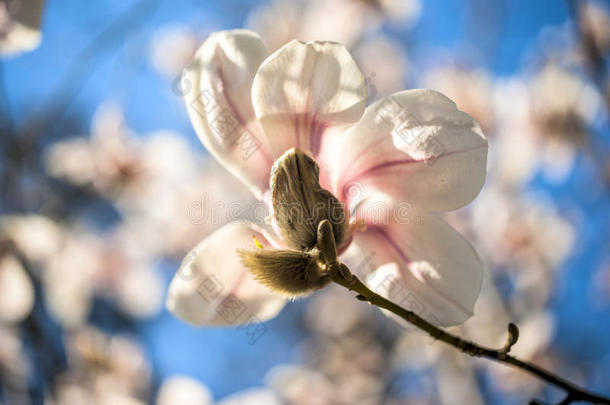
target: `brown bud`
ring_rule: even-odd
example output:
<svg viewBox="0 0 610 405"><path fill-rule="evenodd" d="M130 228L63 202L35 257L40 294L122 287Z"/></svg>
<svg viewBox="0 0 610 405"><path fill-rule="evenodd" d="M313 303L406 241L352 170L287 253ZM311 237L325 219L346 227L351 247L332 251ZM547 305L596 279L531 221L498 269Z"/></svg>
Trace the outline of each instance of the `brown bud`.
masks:
<svg viewBox="0 0 610 405"><path fill-rule="evenodd" d="M237 251L241 258L243 265L247 267L259 282L274 291L286 296L293 297L306 295L327 285L332 280L327 273L326 267L320 257L320 250L314 249L308 252L289 250L263 249L247 250L241 249Z"/></svg>
<svg viewBox="0 0 610 405"><path fill-rule="evenodd" d="M326 264L331 264L337 261L337 257L336 246L333 233L332 226L329 221L325 219L319 223L318 227L317 236L317 241L318 249L320 250L322 258Z"/></svg>
<svg viewBox="0 0 610 405"><path fill-rule="evenodd" d="M276 160L271 172L270 184L272 193L273 219L286 242L291 248L306 251L315 247L317 243L317 230L321 221L326 220L330 222L336 246L340 246L347 232L347 218L344 206L334 195L320 186L319 181L319 168L315 161L305 153L293 147Z"/></svg>

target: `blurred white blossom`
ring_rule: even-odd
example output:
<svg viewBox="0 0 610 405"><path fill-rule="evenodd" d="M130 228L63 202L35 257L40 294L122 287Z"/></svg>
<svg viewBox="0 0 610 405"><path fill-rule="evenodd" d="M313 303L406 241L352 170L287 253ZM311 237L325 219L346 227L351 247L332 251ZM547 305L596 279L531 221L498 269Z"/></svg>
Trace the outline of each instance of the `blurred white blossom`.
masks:
<svg viewBox="0 0 610 405"><path fill-rule="evenodd" d="M401 44L394 40L381 34L366 38L357 44L353 50L354 57L362 71L367 82L367 88L369 101L373 101L405 88L408 71L408 61L406 52Z"/></svg>
<svg viewBox="0 0 610 405"><path fill-rule="evenodd" d="M156 71L166 76L173 78L177 77L189 62L198 46L199 40L193 30L186 27L176 26L170 26L161 28L157 31L151 40L150 51L150 58L152 65Z"/></svg>
<svg viewBox="0 0 610 405"><path fill-rule="evenodd" d="M40 28L44 4L44 0L2 0L0 3L0 54L5 55L15 55L35 49L39 44L41 40L41 35Z"/></svg>
<svg viewBox="0 0 610 405"><path fill-rule="evenodd" d="M36 262L40 262L49 259L59 248L63 235L63 231L60 224L49 218L38 214L30 214L24 215L13 214L0 216L0 239L14 244L17 250L28 259Z"/></svg>
<svg viewBox="0 0 610 405"><path fill-rule="evenodd" d="M482 69L471 69L461 68L457 66L448 66L430 70L426 72L423 81L424 86L437 90L445 94L453 100L458 106L462 110L473 116L479 122L486 133L493 128L492 80L489 73Z"/></svg>
<svg viewBox="0 0 610 405"><path fill-rule="evenodd" d="M205 385L194 379L189 377L176 375L168 378L164 381L157 396L156 405L213 405L212 396L209 390Z"/></svg>
<svg viewBox="0 0 610 405"><path fill-rule="evenodd" d="M10 254L0 255L0 323L4 322L11 323L18 322L24 319L32 310L34 303L34 288L32 282L18 259L13 255Z"/></svg>
<svg viewBox="0 0 610 405"><path fill-rule="evenodd" d="M421 5L419 0L383 0L379 1L357 0L318 0L302 1L275 0L264 5L252 12L246 25L260 33L270 51L276 50L287 43L295 39L305 41L318 40L333 41L341 43L348 47L355 45L362 36L377 29L386 19L405 25L413 25L418 19L421 12Z"/></svg>

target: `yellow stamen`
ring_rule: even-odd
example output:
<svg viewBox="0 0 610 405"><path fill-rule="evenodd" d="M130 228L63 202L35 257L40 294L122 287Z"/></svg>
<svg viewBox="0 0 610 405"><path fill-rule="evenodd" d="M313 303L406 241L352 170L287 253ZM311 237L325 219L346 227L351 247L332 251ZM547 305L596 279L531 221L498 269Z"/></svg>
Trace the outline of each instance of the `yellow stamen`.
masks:
<svg viewBox="0 0 610 405"><path fill-rule="evenodd" d="M257 248L262 249L264 249L263 245L260 243L256 236L253 236L253 238L254 242L257 247Z"/></svg>
<svg viewBox="0 0 610 405"><path fill-rule="evenodd" d="M351 230L356 231L365 232L368 228L368 227L366 223L363 219L358 219L352 218L350 221L349 225L351 229Z"/></svg>
<svg viewBox="0 0 610 405"><path fill-rule="evenodd" d="M357 229L362 232L366 231L368 228L368 227L364 220L359 220L357 224Z"/></svg>

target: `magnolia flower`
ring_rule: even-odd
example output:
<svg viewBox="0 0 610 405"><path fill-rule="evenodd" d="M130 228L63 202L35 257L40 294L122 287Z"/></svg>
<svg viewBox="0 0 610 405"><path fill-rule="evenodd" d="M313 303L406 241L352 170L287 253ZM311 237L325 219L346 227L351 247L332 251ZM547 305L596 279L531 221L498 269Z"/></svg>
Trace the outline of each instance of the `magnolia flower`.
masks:
<svg viewBox="0 0 610 405"><path fill-rule="evenodd" d="M286 258L260 259L279 250L290 259L290 266L275 266L278 273L258 278L270 285L273 277L286 277L290 269L301 272L302 292L324 284L323 273L315 261L328 253L316 244L315 225L339 206L339 213L332 223L332 233L339 255L352 247L360 252L364 265L351 270L363 277L369 275L369 285L378 291L382 281L383 293L396 300L399 293L405 306L415 303L422 308L411 308L441 326L454 325L470 317L481 286L482 266L479 257L467 241L433 213L459 208L475 198L485 179L487 142L474 118L458 110L452 100L433 90L401 91L366 107L366 82L348 51L340 43L292 41L270 56L258 35L246 29L213 33L195 55L193 63L185 70L182 82L188 112L197 133L209 152L271 209L272 229L247 223L230 223L207 237L187 255L169 288L167 308L180 318L195 325L232 325L271 319L284 305L286 298L258 282L243 262L274 266L274 260L282 264ZM324 197L327 211L312 213L315 223L295 223L289 214L290 203L307 211ZM249 250L255 259L241 261L237 251Z"/></svg>

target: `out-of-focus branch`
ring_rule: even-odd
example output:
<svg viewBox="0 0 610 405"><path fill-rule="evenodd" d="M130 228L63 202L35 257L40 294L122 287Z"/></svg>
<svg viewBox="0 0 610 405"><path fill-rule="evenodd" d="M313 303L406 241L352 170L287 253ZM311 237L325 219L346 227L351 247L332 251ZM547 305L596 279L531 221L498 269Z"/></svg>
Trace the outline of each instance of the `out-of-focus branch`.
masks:
<svg viewBox="0 0 610 405"><path fill-rule="evenodd" d="M601 54L594 37L593 33L589 32L582 17L582 12L583 2L580 0L567 0L568 8L572 17L575 34L587 63L591 78L598 88L608 110L610 111L610 101L605 96L608 77L608 70L606 65L606 61L603 54Z"/></svg>

